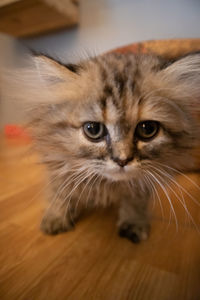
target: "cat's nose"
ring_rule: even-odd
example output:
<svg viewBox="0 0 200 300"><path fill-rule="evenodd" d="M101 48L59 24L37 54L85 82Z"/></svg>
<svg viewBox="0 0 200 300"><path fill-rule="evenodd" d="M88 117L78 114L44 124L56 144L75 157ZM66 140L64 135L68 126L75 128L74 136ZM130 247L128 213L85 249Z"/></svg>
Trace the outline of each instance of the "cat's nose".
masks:
<svg viewBox="0 0 200 300"><path fill-rule="evenodd" d="M120 167L123 167L128 164L128 162L132 161L133 159L132 155L131 157L129 157L125 159L121 159L117 157L112 157L112 160L117 163Z"/></svg>

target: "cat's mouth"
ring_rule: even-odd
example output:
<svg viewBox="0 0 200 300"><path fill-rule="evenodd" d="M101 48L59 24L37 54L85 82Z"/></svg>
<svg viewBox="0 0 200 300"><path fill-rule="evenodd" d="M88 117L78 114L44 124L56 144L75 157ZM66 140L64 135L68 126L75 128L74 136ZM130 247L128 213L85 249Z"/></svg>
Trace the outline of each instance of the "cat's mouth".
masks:
<svg viewBox="0 0 200 300"><path fill-rule="evenodd" d="M104 176L113 181L128 181L132 178L134 177L134 173L136 173L136 168L134 167L125 166L125 167L116 166L116 167L109 169L108 169L104 172Z"/></svg>

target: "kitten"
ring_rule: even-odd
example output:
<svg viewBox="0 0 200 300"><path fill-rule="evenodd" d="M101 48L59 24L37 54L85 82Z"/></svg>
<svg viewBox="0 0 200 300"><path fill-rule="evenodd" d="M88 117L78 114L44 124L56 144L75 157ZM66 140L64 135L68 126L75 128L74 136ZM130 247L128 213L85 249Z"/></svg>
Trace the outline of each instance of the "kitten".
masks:
<svg viewBox="0 0 200 300"><path fill-rule="evenodd" d="M152 190L156 184L164 185L166 181L178 171L189 171L198 168L192 153L193 149L199 145L200 127L198 121L200 90L200 54L192 54L171 63L167 63L160 58L152 55L118 54L112 53L89 59L77 65L63 65L45 56L38 56L34 58L40 78L48 92L48 97L41 103L37 103L32 114L31 130L38 149L48 170L51 184L49 190L50 204L42 220L41 227L42 231L48 234L55 234L69 230L84 207L105 206L111 203L119 204L118 230L120 235L129 239L133 242L144 240L148 237L150 228L148 214L148 205ZM43 88L39 92L42 98Z"/></svg>

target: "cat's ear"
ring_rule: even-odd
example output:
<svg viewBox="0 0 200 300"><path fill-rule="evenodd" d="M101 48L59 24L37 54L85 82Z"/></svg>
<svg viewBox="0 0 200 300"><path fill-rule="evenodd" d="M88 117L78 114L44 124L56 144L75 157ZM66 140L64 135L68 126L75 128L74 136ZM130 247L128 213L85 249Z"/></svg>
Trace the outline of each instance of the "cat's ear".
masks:
<svg viewBox="0 0 200 300"><path fill-rule="evenodd" d="M177 60L161 71L159 75L162 82L162 86L164 83L167 91L168 90L169 94L172 94L172 97L177 100L177 104L179 102L191 107L191 110L195 110L198 113L200 113L200 53L194 53L196 54L191 54Z"/></svg>
<svg viewBox="0 0 200 300"><path fill-rule="evenodd" d="M69 81L73 80L77 78L77 73L73 69L62 64L48 57L41 55L43 56L36 56L33 58L36 68L39 77L42 81L48 85L50 85L55 84L61 82Z"/></svg>
<svg viewBox="0 0 200 300"><path fill-rule="evenodd" d="M72 99L77 90L76 86L79 78L78 72L73 71L73 68L68 68L50 58L43 56L34 56L26 55L24 58L23 65L18 67L12 66L13 67L0 68L0 83L1 93L7 101L14 101L22 104L22 105L30 107L41 104L50 104L59 103L67 99Z"/></svg>
<svg viewBox="0 0 200 300"><path fill-rule="evenodd" d="M194 82L199 81L200 79L200 51L199 53L191 54L177 60L169 65L165 70L168 76L170 75L172 79L178 80L179 82L183 82L185 83L189 81Z"/></svg>

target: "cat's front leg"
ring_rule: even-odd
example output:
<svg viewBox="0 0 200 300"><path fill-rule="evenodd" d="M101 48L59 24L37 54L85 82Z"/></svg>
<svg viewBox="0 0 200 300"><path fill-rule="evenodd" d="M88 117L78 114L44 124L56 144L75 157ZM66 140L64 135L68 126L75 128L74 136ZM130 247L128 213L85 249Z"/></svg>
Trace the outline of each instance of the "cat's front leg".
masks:
<svg viewBox="0 0 200 300"><path fill-rule="evenodd" d="M150 230L149 216L148 211L148 202L149 196L146 194L141 196L136 194L134 198L130 197L121 200L119 211L118 228L119 235L122 237L128 238L130 240L134 243L138 243L143 240L145 240L148 238Z"/></svg>
<svg viewBox="0 0 200 300"><path fill-rule="evenodd" d="M63 203L62 199L56 199L58 200L54 203L50 203L49 207L46 210L42 219L40 227L42 231L46 234L50 234L53 235L68 231L74 228L75 221L78 215L77 210L75 215L74 205L72 204L74 199L71 199L70 203Z"/></svg>
<svg viewBox="0 0 200 300"><path fill-rule="evenodd" d="M63 232L68 231L72 229L74 225L72 220L71 219L68 214L66 214L64 207L63 210L59 209L59 210L52 206L50 206L45 212L40 225L40 229L46 234L50 234L53 235L58 234Z"/></svg>

